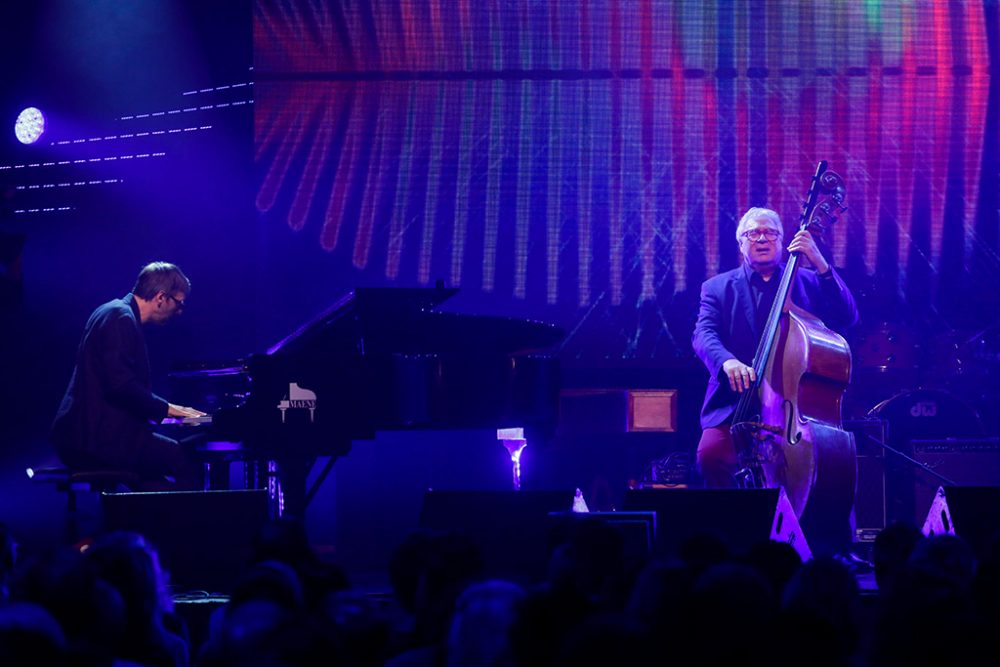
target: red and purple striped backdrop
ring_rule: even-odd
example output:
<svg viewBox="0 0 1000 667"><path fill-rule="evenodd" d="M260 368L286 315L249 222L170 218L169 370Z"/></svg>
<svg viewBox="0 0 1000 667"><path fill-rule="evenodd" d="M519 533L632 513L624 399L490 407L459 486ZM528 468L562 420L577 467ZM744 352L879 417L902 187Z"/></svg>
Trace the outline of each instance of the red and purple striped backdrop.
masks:
<svg viewBox="0 0 1000 667"><path fill-rule="evenodd" d="M256 155L261 174L256 206L269 219L316 237L323 250L342 254L361 276L426 284L440 277L452 285L554 304L631 303L695 288L702 279L736 265L735 221L749 205L770 205L792 226L816 162L822 158L847 179L849 209L828 240L836 264L859 274L880 276L905 294L909 278L923 292L949 267L968 267L971 253L980 252L997 277L996 207L977 216L984 154L1000 147L985 145L989 86L989 40L997 41L997 12L982 0L746 1L407 0L310 3L258 1L255 8Z"/></svg>

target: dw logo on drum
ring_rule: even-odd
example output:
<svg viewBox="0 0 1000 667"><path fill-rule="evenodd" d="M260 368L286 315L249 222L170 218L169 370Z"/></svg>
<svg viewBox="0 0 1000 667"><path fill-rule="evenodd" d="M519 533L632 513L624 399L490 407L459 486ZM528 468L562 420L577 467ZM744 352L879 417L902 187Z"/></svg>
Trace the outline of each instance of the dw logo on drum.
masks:
<svg viewBox="0 0 1000 667"><path fill-rule="evenodd" d="M937 414L937 403L933 401L918 401L910 409L910 414L914 417L935 417Z"/></svg>

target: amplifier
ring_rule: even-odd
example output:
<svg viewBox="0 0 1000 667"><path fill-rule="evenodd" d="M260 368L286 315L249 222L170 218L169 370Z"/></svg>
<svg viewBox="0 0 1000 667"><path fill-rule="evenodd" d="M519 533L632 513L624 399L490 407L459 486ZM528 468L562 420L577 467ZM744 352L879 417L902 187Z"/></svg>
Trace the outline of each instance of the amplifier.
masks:
<svg viewBox="0 0 1000 667"><path fill-rule="evenodd" d="M886 524L886 502L885 453L883 446L885 441L887 425L884 419L864 419L862 420L844 420L844 429L854 434L857 454L857 486L855 504L855 523L856 537L858 541L872 541L874 537Z"/></svg>

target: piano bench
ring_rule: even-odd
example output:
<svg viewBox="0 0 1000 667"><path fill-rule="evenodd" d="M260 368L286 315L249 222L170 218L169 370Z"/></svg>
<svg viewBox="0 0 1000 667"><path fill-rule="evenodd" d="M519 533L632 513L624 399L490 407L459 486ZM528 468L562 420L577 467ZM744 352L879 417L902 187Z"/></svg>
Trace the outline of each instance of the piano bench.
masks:
<svg viewBox="0 0 1000 667"><path fill-rule="evenodd" d="M97 493L113 491L120 491L124 488L133 487L139 483L139 477L133 472L118 470L80 470L74 471L62 466L42 466L27 469L26 473L30 481L36 484L52 484L58 492L67 493L66 535L70 543L75 542L79 537L78 493Z"/></svg>

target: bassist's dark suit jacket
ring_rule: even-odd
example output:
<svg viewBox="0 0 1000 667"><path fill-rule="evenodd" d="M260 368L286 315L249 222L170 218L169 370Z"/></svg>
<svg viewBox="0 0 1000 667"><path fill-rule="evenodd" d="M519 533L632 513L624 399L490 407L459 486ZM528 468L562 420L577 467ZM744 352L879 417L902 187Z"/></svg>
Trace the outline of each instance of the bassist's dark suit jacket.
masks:
<svg viewBox="0 0 1000 667"><path fill-rule="evenodd" d="M702 284L700 308L692 339L694 351L706 366L710 375L701 414L701 427L705 428L722 425L732 416L740 395L730 389L728 380L722 372L722 365L727 359L735 358L747 364L752 364L761 332L756 330L756 310L753 300L750 282L752 271L746 264L707 280ZM852 295L832 266L830 272L820 278L814 270L799 268L791 296L793 303L821 319L827 327L841 333L858 320L858 311ZM781 267L770 280L780 280ZM763 304L761 308L769 308L769 304Z"/></svg>

